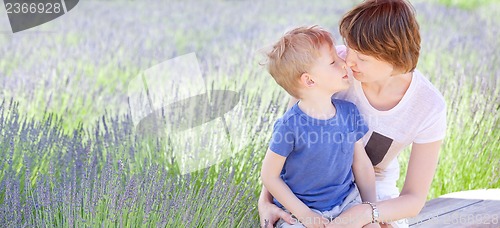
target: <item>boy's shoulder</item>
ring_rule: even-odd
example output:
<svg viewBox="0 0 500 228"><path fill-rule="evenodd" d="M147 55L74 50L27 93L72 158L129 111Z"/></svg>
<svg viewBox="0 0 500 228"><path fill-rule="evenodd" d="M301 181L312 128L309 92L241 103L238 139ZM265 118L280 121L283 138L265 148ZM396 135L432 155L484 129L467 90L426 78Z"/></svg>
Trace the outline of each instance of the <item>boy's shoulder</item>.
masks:
<svg viewBox="0 0 500 228"><path fill-rule="evenodd" d="M332 98L332 102L335 106L338 112L339 111L346 111L357 110L357 108L355 104L349 101L341 99Z"/></svg>
<svg viewBox="0 0 500 228"><path fill-rule="evenodd" d="M284 113L284 114L275 122L281 124L288 126L292 126L297 122L297 118L300 118L299 114L296 109L297 104L296 104L293 106Z"/></svg>
<svg viewBox="0 0 500 228"><path fill-rule="evenodd" d="M307 121L299 109L297 103L288 110L279 118L277 120L275 124L279 124L284 126L293 127L299 124L305 125ZM355 104L349 101L341 99L332 98L332 104L334 104L337 111L339 113L342 115L348 115L354 112L359 112Z"/></svg>

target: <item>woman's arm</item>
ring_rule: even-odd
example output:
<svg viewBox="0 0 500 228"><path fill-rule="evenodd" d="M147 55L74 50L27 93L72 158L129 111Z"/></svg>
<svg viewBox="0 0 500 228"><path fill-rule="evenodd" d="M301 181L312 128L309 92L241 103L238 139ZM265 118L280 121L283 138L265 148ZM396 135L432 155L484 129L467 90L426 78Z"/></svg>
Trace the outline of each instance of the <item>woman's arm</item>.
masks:
<svg viewBox="0 0 500 228"><path fill-rule="evenodd" d="M394 221L415 216L419 213L425 204L430 186L437 166L440 148L442 141L440 140L435 142L421 144L413 143L406 176L403 188L399 197L382 201L376 203L380 213L379 221L384 222ZM357 205L342 213L335 222L330 223L328 227L349 227L353 226L360 227L372 221L371 208L367 205Z"/></svg>
<svg viewBox="0 0 500 228"><path fill-rule="evenodd" d="M263 162L261 174L262 181L264 185L275 198L287 209L301 221L319 221L310 224L304 223L307 227L323 227L328 221L320 215L314 212L295 196L295 195L281 178L280 175L281 171L286 159L286 157L279 155L268 149Z"/></svg>
<svg viewBox="0 0 500 228"><path fill-rule="evenodd" d="M354 147L354 156L352 168L355 179L356 184L359 190L362 201L367 201L373 203L377 201L376 195L375 182L375 174L374 169L370 160L367 155L365 150L363 146L363 143L360 138L355 144Z"/></svg>

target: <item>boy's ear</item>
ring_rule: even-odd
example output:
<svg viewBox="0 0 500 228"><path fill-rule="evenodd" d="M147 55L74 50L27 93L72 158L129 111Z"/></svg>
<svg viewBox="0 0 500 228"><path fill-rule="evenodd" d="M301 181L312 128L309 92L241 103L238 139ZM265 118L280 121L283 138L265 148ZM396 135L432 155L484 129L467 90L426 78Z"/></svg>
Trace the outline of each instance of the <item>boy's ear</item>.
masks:
<svg viewBox="0 0 500 228"><path fill-rule="evenodd" d="M311 75L307 73L303 73L300 78L300 82L302 85L306 87L310 87L314 86L315 83Z"/></svg>

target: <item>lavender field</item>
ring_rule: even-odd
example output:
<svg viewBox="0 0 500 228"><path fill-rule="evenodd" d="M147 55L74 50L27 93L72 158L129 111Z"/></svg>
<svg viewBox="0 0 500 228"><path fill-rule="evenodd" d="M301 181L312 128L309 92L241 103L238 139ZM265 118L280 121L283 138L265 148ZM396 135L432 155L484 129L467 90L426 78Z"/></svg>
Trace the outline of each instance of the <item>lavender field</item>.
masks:
<svg viewBox="0 0 500 228"><path fill-rule="evenodd" d="M271 135L272 122L285 110L288 97L259 64L263 60L260 51L293 26L318 24L331 31L339 44L338 22L343 13L360 1L310 1L306 4L293 1L248 1L244 0L192 1L82 1L72 10L58 19L29 30L12 33L5 11L0 9L0 181L0 227L258 227L257 197L261 187L259 178L260 164ZM429 196L434 198L446 193L471 189L500 188L500 38L499 2L489 1L474 6L443 4L434 1L414 0L422 35L422 50L418 67L444 95L448 110L448 129L440 157L439 165ZM233 112L184 134L150 135L137 130L131 95L140 76L171 59L188 55L195 56L201 75L155 83L169 88L170 99L181 97L182 91L233 91L238 94L238 104ZM407 150L400 157L401 162L409 159ZM172 69L165 67L153 72L166 73ZM196 106L193 113L203 109ZM407 167L401 167L403 175Z"/></svg>

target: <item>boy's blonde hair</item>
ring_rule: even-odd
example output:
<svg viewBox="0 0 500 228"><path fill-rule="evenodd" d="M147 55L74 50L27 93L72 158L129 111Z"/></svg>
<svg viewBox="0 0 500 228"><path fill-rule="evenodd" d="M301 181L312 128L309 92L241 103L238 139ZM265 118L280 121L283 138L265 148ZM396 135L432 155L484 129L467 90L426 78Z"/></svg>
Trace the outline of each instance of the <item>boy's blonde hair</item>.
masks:
<svg viewBox="0 0 500 228"><path fill-rule="evenodd" d="M320 55L320 50L321 46L326 44L330 48L334 48L333 38L329 32L315 25L308 27L298 27L286 33L278 42L273 45L271 50L267 53L267 67L269 72L278 84L283 88L291 95L297 98L301 98L298 90L299 80L302 74L307 72Z"/></svg>

